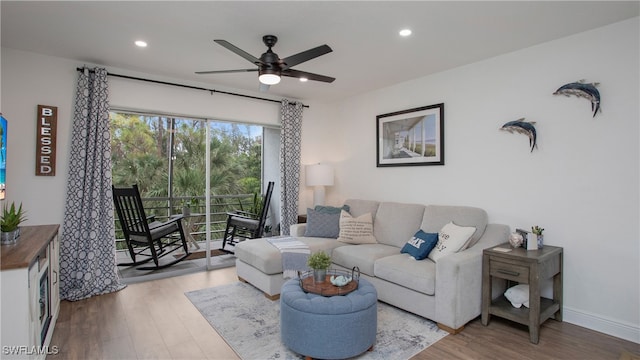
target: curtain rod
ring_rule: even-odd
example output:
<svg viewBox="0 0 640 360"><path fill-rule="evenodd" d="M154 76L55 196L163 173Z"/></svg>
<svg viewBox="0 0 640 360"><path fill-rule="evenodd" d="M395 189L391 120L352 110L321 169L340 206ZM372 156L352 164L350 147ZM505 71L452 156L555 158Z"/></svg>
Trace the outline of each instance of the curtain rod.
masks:
<svg viewBox="0 0 640 360"><path fill-rule="evenodd" d="M229 95L243 97L253 99L266 101L278 103L281 103L281 101L270 99L247 95L224 91L217 90L213 89L209 89L201 87L168 82L155 80L123 75L107 72L108 76L118 77L133 80L148 82L165 85L187 88L197 90L201 90L210 92L211 94L215 93L219 93ZM83 72L85 68L77 68L77 72ZM309 108L309 105L302 104L304 108ZM89 70L90 72L94 72L94 70Z"/></svg>

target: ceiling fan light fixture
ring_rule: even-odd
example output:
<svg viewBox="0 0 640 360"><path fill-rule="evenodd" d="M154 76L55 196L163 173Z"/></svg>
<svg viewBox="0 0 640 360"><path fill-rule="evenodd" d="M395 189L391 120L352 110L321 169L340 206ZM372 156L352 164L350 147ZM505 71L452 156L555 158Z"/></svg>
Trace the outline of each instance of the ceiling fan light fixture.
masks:
<svg viewBox="0 0 640 360"><path fill-rule="evenodd" d="M311 80L329 83L333 82L336 78L292 69L292 67L318 57L334 51L327 45L321 45L282 59L271 50L277 41L277 37L273 35L266 35L262 37L264 43L269 49L258 58L237 47L225 40L219 39L213 41L245 59L259 68L230 70L200 71L196 71L196 74L242 73L258 71L260 87L261 91L265 91L271 85L279 84L282 76L297 78L302 82Z"/></svg>
<svg viewBox="0 0 640 360"><path fill-rule="evenodd" d="M279 83L281 79L279 75L273 74L263 74L259 76L259 81L264 84L267 85L274 85Z"/></svg>
<svg viewBox="0 0 640 360"><path fill-rule="evenodd" d="M280 76L279 71L278 71L271 69L265 69L259 71L259 80L262 84L269 85L274 85L279 83L281 79Z"/></svg>

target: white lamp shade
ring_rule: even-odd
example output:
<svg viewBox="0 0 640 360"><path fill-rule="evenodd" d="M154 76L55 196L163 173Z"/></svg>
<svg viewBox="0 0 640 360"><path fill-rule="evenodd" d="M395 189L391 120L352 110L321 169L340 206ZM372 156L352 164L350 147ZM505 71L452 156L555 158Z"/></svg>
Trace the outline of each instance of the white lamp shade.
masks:
<svg viewBox="0 0 640 360"><path fill-rule="evenodd" d="M334 186L334 172L332 167L328 165L317 164L313 165L306 165L306 186Z"/></svg>

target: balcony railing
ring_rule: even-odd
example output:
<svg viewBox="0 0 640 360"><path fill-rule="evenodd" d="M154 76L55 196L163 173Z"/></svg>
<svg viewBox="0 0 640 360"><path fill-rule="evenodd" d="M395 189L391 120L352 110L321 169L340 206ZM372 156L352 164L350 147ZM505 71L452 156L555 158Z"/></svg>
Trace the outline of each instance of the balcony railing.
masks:
<svg viewBox="0 0 640 360"><path fill-rule="evenodd" d="M162 221L172 216L183 214L183 206L189 206L190 218L190 229L185 229L198 241L204 241L206 238L206 218L205 216L207 208L204 195L199 197L156 197L142 198L142 200L147 216L154 215L158 221ZM239 194L235 195L223 195L211 196L210 208L211 240L221 240L225 231L227 216L227 212L235 210L251 211L253 206L254 198L254 194ZM116 214L115 218L116 240L116 247L118 250L127 248L126 247L118 219Z"/></svg>

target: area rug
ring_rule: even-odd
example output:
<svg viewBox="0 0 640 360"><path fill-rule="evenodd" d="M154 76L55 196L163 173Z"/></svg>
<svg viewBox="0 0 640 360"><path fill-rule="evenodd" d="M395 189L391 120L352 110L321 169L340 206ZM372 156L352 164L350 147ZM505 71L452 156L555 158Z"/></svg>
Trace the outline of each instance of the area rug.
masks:
<svg viewBox="0 0 640 360"><path fill-rule="evenodd" d="M280 301L270 301L259 290L248 284L238 282L231 284L184 293L212 326L241 358L246 360L261 359L300 359L305 358L290 351L282 343L280 337ZM378 301L378 330L373 351L362 354L356 359L408 359L449 334L439 329L435 323Z"/></svg>

